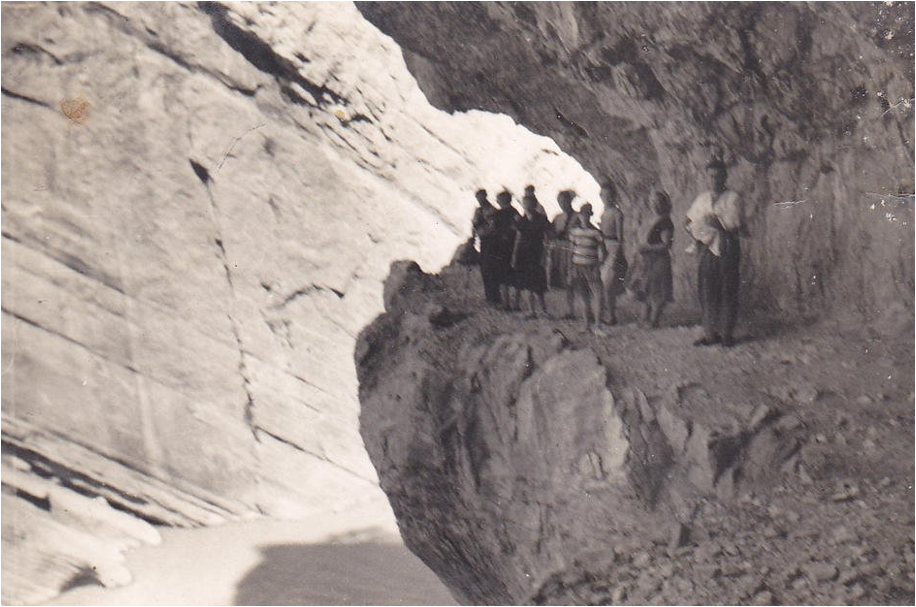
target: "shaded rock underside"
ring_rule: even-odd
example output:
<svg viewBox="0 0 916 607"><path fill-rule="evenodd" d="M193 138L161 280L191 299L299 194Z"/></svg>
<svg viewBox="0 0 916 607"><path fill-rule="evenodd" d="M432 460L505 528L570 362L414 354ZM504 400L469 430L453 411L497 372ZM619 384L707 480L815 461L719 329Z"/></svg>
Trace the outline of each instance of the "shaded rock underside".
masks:
<svg viewBox="0 0 916 607"><path fill-rule="evenodd" d="M913 5L905 3L752 3L709 3L654 5L643 3L357 3L363 14L402 46L409 66L432 103L451 112L479 108L510 115L536 132L548 135L596 176L610 175L621 184L627 236L634 243L653 213L646 200L651 188L665 188L672 196L675 218L681 218L695 195L708 187L703 170L713 147L721 146L731 167L730 185L740 192L749 210L751 238L744 244L743 297L754 306L801 315L819 315L825 310L873 319L895 306L913 308L913 151L914 71ZM693 286L694 266L676 243L674 262L676 283L681 290Z"/></svg>

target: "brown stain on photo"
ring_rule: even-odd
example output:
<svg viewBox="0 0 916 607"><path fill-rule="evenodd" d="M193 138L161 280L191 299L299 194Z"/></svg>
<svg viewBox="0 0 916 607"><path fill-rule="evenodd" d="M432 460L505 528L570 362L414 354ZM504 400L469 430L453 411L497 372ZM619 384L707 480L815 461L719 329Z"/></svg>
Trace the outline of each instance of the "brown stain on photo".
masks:
<svg viewBox="0 0 916 607"><path fill-rule="evenodd" d="M74 123L81 125L85 124L88 120L89 112L91 105L86 99L81 96L76 98L68 98L61 101L59 105L60 110L64 116Z"/></svg>

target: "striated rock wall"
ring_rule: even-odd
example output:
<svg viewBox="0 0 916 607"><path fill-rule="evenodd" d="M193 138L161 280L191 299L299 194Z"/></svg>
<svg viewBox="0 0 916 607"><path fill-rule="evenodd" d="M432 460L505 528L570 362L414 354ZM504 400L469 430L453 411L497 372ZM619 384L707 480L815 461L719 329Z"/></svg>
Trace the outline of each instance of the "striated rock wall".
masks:
<svg viewBox="0 0 916 607"><path fill-rule="evenodd" d="M252 512L292 514L357 496L376 482L356 431L356 386L350 359L355 332L381 308L381 281L392 258L412 256L429 268L444 264L467 231L476 186L504 183L520 190L528 173L594 188L592 179L548 140L530 134L505 118L480 113L453 118L429 106L402 62L396 45L363 20L351 5L166 4L158 5L90 3L46 6L14 4L4 6L3 75L3 310L5 435L22 448L54 437L79 444L90 457L124 463L146 476L206 500L217 514ZM149 518L202 522L201 516L150 511ZM491 158L504 150L507 175L494 175Z"/></svg>
<svg viewBox="0 0 916 607"><path fill-rule="evenodd" d="M549 140L532 134L507 117L475 112L453 117L430 106L407 70L397 45L366 22L351 4L77 3L43 5L4 3L2 52L3 454L22 475L4 475L4 488L60 514L22 478L37 474L66 489L101 499L154 523L197 526L249 515L296 516L321 509L344 507L377 492L377 480L357 431L358 402L352 351L358 330L382 309L382 280L392 259L411 256L429 269L443 265L469 231L476 187L511 187L518 193L531 176L538 186L598 188L593 179ZM65 578L94 563L84 553L83 561L60 558L60 571L31 570L4 577L5 601L43 600L59 575ZM28 531L4 526L4 549L21 548ZM21 593L30 574L39 589ZM36 520L31 510L17 520Z"/></svg>
<svg viewBox="0 0 916 607"><path fill-rule="evenodd" d="M707 184L703 170L712 146L722 146L731 165L730 182L748 204L752 237L744 243L744 301L765 311L809 316L828 311L859 320L876 320L890 310L913 314L913 49L913 7L905 3L706 3L655 5L640 3L363 3L358 5L363 14L402 46L408 65L432 103L451 112L476 108L505 113L537 132L550 136L595 175L609 174L622 184L629 254L651 214L646 198L651 188L664 188L673 196L675 224L680 225L689 203ZM677 298L689 301L694 297L695 258L683 252L687 235L678 230L674 258Z"/></svg>

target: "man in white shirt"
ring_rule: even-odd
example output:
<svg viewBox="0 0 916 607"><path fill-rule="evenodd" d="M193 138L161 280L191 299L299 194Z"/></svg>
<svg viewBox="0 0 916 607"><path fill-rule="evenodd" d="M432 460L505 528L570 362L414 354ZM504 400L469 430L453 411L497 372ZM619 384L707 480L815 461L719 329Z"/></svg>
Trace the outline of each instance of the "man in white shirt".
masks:
<svg viewBox="0 0 916 607"><path fill-rule="evenodd" d="M699 256L698 269L698 287L704 336L693 344L701 346L719 343L727 347L734 345L733 333L738 313L738 294L740 282L740 234L748 235L745 222L743 205L737 193L726 188L727 170L722 159L714 158L706 167L712 191L704 192L696 198L687 214L687 230L695 240Z"/></svg>

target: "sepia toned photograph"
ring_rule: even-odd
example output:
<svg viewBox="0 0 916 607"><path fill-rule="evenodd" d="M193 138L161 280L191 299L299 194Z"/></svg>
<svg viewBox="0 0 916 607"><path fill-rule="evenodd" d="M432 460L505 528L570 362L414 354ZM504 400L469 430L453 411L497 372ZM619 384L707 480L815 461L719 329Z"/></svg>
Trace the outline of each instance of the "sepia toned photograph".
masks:
<svg viewBox="0 0 916 607"><path fill-rule="evenodd" d="M3 2L0 6L2 37L2 250L2 472L2 605L913 605L914 595L914 411L914 202L914 12L910 2Z"/></svg>

